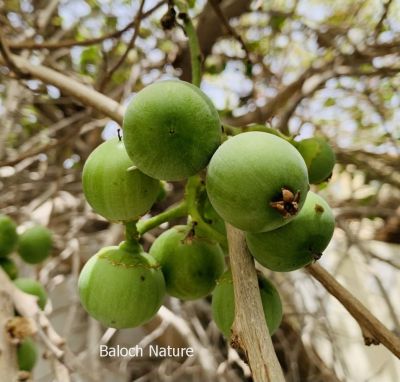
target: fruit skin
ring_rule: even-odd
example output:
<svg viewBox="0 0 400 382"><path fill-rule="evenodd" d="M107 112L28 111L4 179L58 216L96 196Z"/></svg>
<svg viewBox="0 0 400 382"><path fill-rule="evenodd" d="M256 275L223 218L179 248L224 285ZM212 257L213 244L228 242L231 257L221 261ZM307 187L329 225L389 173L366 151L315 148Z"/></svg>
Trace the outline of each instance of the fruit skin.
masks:
<svg viewBox="0 0 400 382"><path fill-rule="evenodd" d="M285 217L270 205L282 196L282 189L286 188L294 194L299 191L298 209L301 209L309 189L307 169L303 159L297 150L285 140L274 135L262 132L246 132L229 139L220 146L212 158L208 167L206 182L207 193L212 204L218 214L227 222L244 231L259 232L272 230L289 223L293 216Z"/></svg>
<svg viewBox="0 0 400 382"><path fill-rule="evenodd" d="M26 263L33 264L37 264L41 262L47 258L50 254L53 242L52 237L51 231L45 227L39 225L29 228L21 235L19 239L18 252L21 257Z"/></svg>
<svg viewBox="0 0 400 382"><path fill-rule="evenodd" d="M293 143L305 160L308 170L309 180L311 184L319 184L329 179L332 173L335 163L335 154L328 142L323 137L314 137L306 139Z"/></svg>
<svg viewBox="0 0 400 382"><path fill-rule="evenodd" d="M17 346L17 358L18 362L19 370L26 371L31 371L35 366L37 362L38 356L38 351L37 346L34 341L30 338L26 338Z"/></svg>
<svg viewBox="0 0 400 382"><path fill-rule="evenodd" d="M221 141L221 125L217 111L206 95L194 85L183 81L171 80L153 83L139 92L128 105L123 121L124 141L127 152L135 165L146 174L157 179L168 180L181 180L195 174L205 167Z"/></svg>
<svg viewBox="0 0 400 382"><path fill-rule="evenodd" d="M165 281L159 265L153 257L143 251L138 244L124 242L117 246L104 247L86 263L80 274L78 284L80 300L86 311L93 317L106 326L120 329L139 326L147 322L156 314L162 303L165 293Z"/></svg>
<svg viewBox="0 0 400 382"><path fill-rule="evenodd" d="M231 337L231 329L234 319L235 310L234 291L231 271L227 270L220 278L217 282L217 286L214 290L212 297L212 313L214 321L226 338ZM258 279L263 309L270 335L274 334L280 325L283 313L282 310L282 305L278 291L271 282L262 275L258 274Z"/></svg>
<svg viewBox="0 0 400 382"><path fill-rule="evenodd" d="M160 263L165 279L167 292L172 296L185 300L192 300L204 297L211 293L215 286L217 278L223 273L224 267L224 255L219 245L207 238L192 233L189 226L176 226L162 233L154 242L150 250L150 254Z"/></svg>
<svg viewBox="0 0 400 382"><path fill-rule="evenodd" d="M8 258L0 258L0 265L7 274L12 281L18 277L18 269L14 261Z"/></svg>
<svg viewBox="0 0 400 382"><path fill-rule="evenodd" d="M38 306L43 310L46 304L47 300L47 294L43 286L38 281L28 278L18 278L14 280L14 284L22 291L24 292L38 297Z"/></svg>
<svg viewBox="0 0 400 382"><path fill-rule="evenodd" d="M83 189L86 199L92 208L99 214L111 221L118 222L132 221L137 219L148 211L156 200L160 189L160 182L144 174L134 166L127 154L123 143L119 141L117 137L104 142L95 149L89 156L84 165L82 176Z"/></svg>
<svg viewBox="0 0 400 382"><path fill-rule="evenodd" d="M18 239L18 235L16 229L17 228L15 222L9 217L5 215L0 215L0 257L4 257L10 254L14 249L17 243Z"/></svg>
<svg viewBox="0 0 400 382"><path fill-rule="evenodd" d="M250 251L255 258L261 265L274 271L286 272L298 269L310 263L320 257L332 238L335 223L333 214L327 202L320 196L310 191L307 196L304 206L296 218L290 223L273 231L262 233L246 233L246 240Z"/></svg>

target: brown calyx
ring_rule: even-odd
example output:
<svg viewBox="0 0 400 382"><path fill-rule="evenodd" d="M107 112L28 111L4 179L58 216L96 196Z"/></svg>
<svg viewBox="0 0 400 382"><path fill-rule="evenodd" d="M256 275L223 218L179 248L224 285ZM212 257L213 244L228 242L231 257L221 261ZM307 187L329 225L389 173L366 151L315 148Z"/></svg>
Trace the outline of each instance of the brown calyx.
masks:
<svg viewBox="0 0 400 382"><path fill-rule="evenodd" d="M281 195L277 201L270 202L270 206L275 209L285 218L287 218L296 215L299 209L300 191L294 193L288 188L285 187L281 189Z"/></svg>

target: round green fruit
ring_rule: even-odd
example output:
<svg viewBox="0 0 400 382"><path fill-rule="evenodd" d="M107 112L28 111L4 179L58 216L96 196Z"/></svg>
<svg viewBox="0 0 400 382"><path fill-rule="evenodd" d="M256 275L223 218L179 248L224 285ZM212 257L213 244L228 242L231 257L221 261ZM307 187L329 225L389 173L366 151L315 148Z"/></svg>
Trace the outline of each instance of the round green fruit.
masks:
<svg viewBox="0 0 400 382"><path fill-rule="evenodd" d="M145 214L149 210L156 200L160 189L160 185L158 181L144 174L137 168L133 164L127 154L123 143L118 140L118 138L114 138L104 142L95 149L89 156L84 166L82 175L83 189L86 199L92 208L99 214L111 221L122 222L137 220L140 216Z"/></svg>
<svg viewBox="0 0 400 382"><path fill-rule="evenodd" d="M306 265L319 258L329 243L332 237L335 223L333 214L329 206L324 199L312 192L309 192L305 203L302 209L296 218L290 223L273 231L262 233L246 233L246 240L250 251L257 261L262 265L274 271L279 271L284 272L298 269Z"/></svg>
<svg viewBox="0 0 400 382"><path fill-rule="evenodd" d="M22 291L28 294L34 295L34 296L38 297L38 306L43 310L46 304L47 300L47 294L44 288L38 281L28 278L18 278L14 280L15 285Z"/></svg>
<svg viewBox="0 0 400 382"><path fill-rule="evenodd" d="M196 174L207 165L211 157L221 142L221 125L218 114L212 103L202 91L193 85L183 81L174 80L157 82L146 87L135 96L129 104L124 117L123 127L125 147L134 164L147 175L161 180L180 180Z"/></svg>
<svg viewBox="0 0 400 382"><path fill-rule="evenodd" d="M4 257L8 255L12 252L16 245L18 240L18 235L16 229L16 225L13 220L9 217L5 215L0 215L0 257Z"/></svg>
<svg viewBox="0 0 400 382"><path fill-rule="evenodd" d="M26 371L30 372L35 366L37 362L38 358L38 351L37 346L34 341L30 338L26 338L18 345L17 350L17 358L18 362L19 370Z"/></svg>
<svg viewBox="0 0 400 382"><path fill-rule="evenodd" d="M218 278L222 273L224 269L224 255L218 244L205 237L199 236L195 233L187 226L176 226L161 234L155 241L150 250L150 254L160 263L165 279L167 291L170 295L185 300L192 300L204 297L211 293L215 286Z"/></svg>
<svg viewBox="0 0 400 382"><path fill-rule="evenodd" d="M212 297L212 313L214 321L226 338L231 337L231 328L234 321L235 311L234 291L231 271L227 270L220 278L217 282L217 286L214 290ZM279 294L273 284L259 273L258 280L263 308L267 325L270 333L270 335L274 334L281 322L283 313L282 310L282 305Z"/></svg>
<svg viewBox="0 0 400 382"><path fill-rule="evenodd" d="M307 166L310 183L315 184L321 183L329 179L332 173L335 163L335 154L331 147L325 139L320 137L315 137L306 139L293 143L303 157Z"/></svg>
<svg viewBox="0 0 400 382"><path fill-rule="evenodd" d="M14 261L8 258L0 258L0 265L7 274L11 280L13 280L18 277L18 269Z"/></svg>
<svg viewBox="0 0 400 382"><path fill-rule="evenodd" d="M26 263L33 264L37 264L41 262L47 258L50 254L53 244L51 231L45 227L38 225L33 227L29 228L20 236L18 248L18 252L21 257Z"/></svg>
<svg viewBox="0 0 400 382"><path fill-rule="evenodd" d="M260 232L272 230L289 223L301 208L309 188L308 181L307 168L301 155L290 143L274 135L262 132L246 132L229 139L220 146L212 158L208 167L206 183L207 191L210 200L217 213L227 222L236 227L245 231Z"/></svg>
<svg viewBox="0 0 400 382"><path fill-rule="evenodd" d="M153 257L143 251L138 244L123 242L118 246L104 247L86 263L81 272L78 284L80 300L83 306L90 315L106 326L120 329L140 326L153 318L161 306L165 293L165 285L164 278L159 265Z"/></svg>

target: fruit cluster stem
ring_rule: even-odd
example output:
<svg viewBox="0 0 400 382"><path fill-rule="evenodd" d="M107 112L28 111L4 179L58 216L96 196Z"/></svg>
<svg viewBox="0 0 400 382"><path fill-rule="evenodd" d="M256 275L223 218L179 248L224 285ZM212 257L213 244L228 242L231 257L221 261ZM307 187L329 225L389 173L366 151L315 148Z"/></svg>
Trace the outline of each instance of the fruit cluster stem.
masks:
<svg viewBox="0 0 400 382"><path fill-rule="evenodd" d="M254 261L247 248L244 232L241 231L227 224L227 229L230 263L233 281L235 301L235 317L232 329L231 345L234 347L243 349L248 359L254 381L257 382L283 382L285 381L281 367L276 356L263 311L257 276Z"/></svg>
<svg viewBox="0 0 400 382"><path fill-rule="evenodd" d="M180 202L159 214L147 220L139 221L137 224L137 232L141 235L152 229L157 227L163 223L177 218L186 216L188 213L187 204L185 200Z"/></svg>
<svg viewBox="0 0 400 382"><path fill-rule="evenodd" d="M188 14L188 8L186 2L179 0L175 0L175 3L179 9L180 12L178 16L183 22L183 27L188 40L189 47L191 60L192 80L192 84L199 87L201 82L201 66L202 56L199 42L196 30L193 24L191 19Z"/></svg>
<svg viewBox="0 0 400 382"><path fill-rule="evenodd" d="M191 217L192 221L196 223L198 227L202 229L209 237L215 240L221 244L226 244L226 237L214 229L208 224L204 220L198 210L198 191L202 185L202 181L200 176L196 175L189 178L186 185L185 198L187 202L188 208L188 213Z"/></svg>
<svg viewBox="0 0 400 382"><path fill-rule="evenodd" d="M131 222L127 222L123 225L125 225L125 237L127 242L137 242L139 238L139 233L137 229L137 221L133 221Z"/></svg>

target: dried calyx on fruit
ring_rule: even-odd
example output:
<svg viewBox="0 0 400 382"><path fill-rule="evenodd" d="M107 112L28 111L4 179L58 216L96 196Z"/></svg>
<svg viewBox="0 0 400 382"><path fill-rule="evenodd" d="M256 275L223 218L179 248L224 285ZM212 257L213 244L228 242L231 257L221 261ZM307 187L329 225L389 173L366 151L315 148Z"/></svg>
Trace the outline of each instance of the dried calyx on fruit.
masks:
<svg viewBox="0 0 400 382"><path fill-rule="evenodd" d="M141 171L150 176L162 180L180 180L196 174L207 165L211 157L221 142L221 126L218 113L210 100L200 89L190 83L174 80L157 82L148 86L135 95L129 104L125 113L123 125L125 146L128 154L133 162Z"/></svg>
<svg viewBox="0 0 400 382"><path fill-rule="evenodd" d="M212 296L212 313L214 321L226 338L231 337L231 328L234 321L235 311L235 305L233 283L231 271L227 270L220 278L217 282L217 285ZM282 319L282 305L278 291L270 281L260 274L258 274L258 281L263 308L268 328L271 335L278 329Z"/></svg>
<svg viewBox="0 0 400 382"><path fill-rule="evenodd" d="M217 213L227 222L240 229L252 232L261 232L273 230L290 222L301 209L309 189L307 168L302 157L296 149L285 140L274 135L262 132L249 132L240 134L229 139L220 146L212 158L208 167L206 183L207 191L210 200Z"/></svg>
<svg viewBox="0 0 400 382"><path fill-rule="evenodd" d="M87 262L81 271L78 284L81 303L89 314L106 326L116 328L128 328L140 326L154 317L161 305L165 294L165 285L164 278L158 263L153 257L143 251L142 247L138 243L131 241L126 241L117 246L106 247L102 249Z"/></svg>
<svg viewBox="0 0 400 382"><path fill-rule="evenodd" d="M329 243L332 237L334 229L334 216L329 206L323 198L316 194L310 191L303 207L299 214L288 224L273 231L262 233L246 233L246 240L250 251L257 261L262 265L274 271L291 271L302 267L319 258Z"/></svg>
<svg viewBox="0 0 400 382"><path fill-rule="evenodd" d="M113 138L99 145L89 156L84 166L82 175L83 189L86 199L92 208L99 214L111 221L120 222L132 221L137 219L148 211L156 200L160 190L160 185L158 181L144 174L134 166L127 154L123 143L118 140L118 138Z"/></svg>
<svg viewBox="0 0 400 382"><path fill-rule="evenodd" d="M175 226L162 234L156 239L151 248L150 252L160 264L165 278L167 291L172 296L185 300L192 300L204 297L213 291L216 281L222 273L224 269L224 255L218 244L205 237L198 235L192 227L188 226Z"/></svg>

